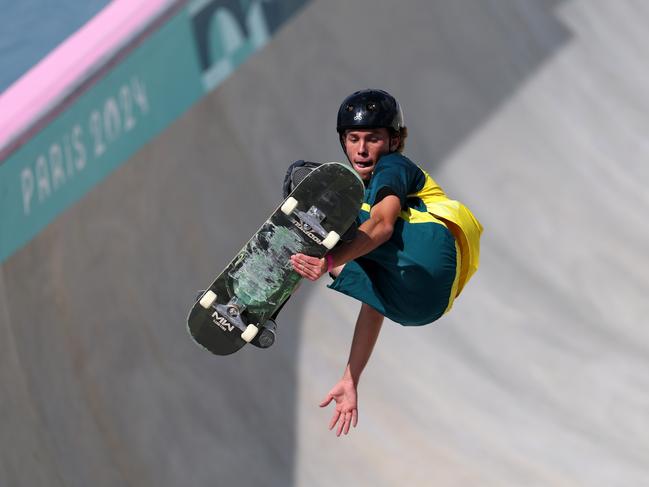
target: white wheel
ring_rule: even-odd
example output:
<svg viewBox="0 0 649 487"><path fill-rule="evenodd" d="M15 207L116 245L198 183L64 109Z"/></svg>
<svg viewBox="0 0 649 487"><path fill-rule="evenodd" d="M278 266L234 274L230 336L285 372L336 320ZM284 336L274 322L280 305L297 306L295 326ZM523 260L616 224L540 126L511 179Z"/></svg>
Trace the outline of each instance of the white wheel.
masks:
<svg viewBox="0 0 649 487"><path fill-rule="evenodd" d="M246 330L241 334L241 338L246 342L248 343L253 339L254 339L257 334L259 330L257 326L251 324L247 326Z"/></svg>
<svg viewBox="0 0 649 487"><path fill-rule="evenodd" d="M331 231L325 238L322 242L322 243L326 248L330 250L337 244L340 239L340 235L333 231Z"/></svg>
<svg viewBox="0 0 649 487"><path fill-rule="evenodd" d="M200 304L203 308L208 309L210 308L216 299L216 295L213 291L209 290L208 290L199 301Z"/></svg>
<svg viewBox="0 0 649 487"><path fill-rule="evenodd" d="M298 201L293 197L289 197L284 203L281 208L281 210L284 214L289 215L294 211L298 204Z"/></svg>

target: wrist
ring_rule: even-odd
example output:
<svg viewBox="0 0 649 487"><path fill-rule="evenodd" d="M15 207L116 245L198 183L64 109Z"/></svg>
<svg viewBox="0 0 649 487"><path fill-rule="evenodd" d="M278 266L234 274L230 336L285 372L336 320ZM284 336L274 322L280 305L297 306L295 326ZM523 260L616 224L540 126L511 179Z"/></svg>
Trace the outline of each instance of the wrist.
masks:
<svg viewBox="0 0 649 487"><path fill-rule="evenodd" d="M341 379L343 381L347 381L352 382L355 386L358 382L359 377L354 377L351 370L351 366L348 364L345 370Z"/></svg>
<svg viewBox="0 0 649 487"><path fill-rule="evenodd" d="M325 261L328 274L329 272L330 274L333 270L335 266L334 265L333 257L331 254L327 254L325 257Z"/></svg>

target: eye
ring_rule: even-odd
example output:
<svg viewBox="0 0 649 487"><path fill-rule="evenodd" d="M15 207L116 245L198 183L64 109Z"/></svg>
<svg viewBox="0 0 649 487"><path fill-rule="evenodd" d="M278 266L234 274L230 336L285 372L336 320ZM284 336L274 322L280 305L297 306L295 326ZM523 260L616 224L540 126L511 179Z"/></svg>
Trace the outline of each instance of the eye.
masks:
<svg viewBox="0 0 649 487"><path fill-rule="evenodd" d="M352 104L348 104L345 108L347 112L352 112L354 110L354 106Z"/></svg>
<svg viewBox="0 0 649 487"><path fill-rule="evenodd" d="M367 110L370 111L376 111L377 108L376 103L375 103L372 102L367 104Z"/></svg>

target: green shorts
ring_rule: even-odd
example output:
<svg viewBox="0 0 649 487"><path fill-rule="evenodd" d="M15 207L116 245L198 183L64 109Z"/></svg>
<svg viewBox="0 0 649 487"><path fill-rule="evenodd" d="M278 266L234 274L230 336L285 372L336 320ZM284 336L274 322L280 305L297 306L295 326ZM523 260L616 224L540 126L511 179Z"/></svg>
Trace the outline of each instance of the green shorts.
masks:
<svg viewBox="0 0 649 487"><path fill-rule="evenodd" d="M410 223L398 218L391 239L373 251L346 264L342 272L329 287L352 297L367 304L391 320L405 326L418 326L430 323L438 319L451 307L454 297L458 270L459 252L455 239L448 229L442 223Z"/></svg>

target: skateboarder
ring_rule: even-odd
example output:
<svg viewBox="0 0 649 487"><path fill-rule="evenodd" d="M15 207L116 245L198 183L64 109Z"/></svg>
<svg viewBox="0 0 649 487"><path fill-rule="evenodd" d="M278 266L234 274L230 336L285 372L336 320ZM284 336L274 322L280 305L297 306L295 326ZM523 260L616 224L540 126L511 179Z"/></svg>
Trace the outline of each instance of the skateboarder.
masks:
<svg viewBox="0 0 649 487"><path fill-rule="evenodd" d="M348 362L342 378L330 391L321 404L323 408L335 400L336 406L329 428L337 427L337 435L349 433L350 426L356 426L358 418L357 401L357 387L361 374L369 359L385 317L404 326L419 326L433 322L449 311L454 301L478 266L481 225L464 205L449 198L430 176L402 154L407 134L400 106L394 97L382 90L364 90L353 93L342 102L337 115L337 129L342 147L351 165L364 182L366 188L364 203L358 218L359 225L355 238L337 247L322 259L299 254L290 257L294 270L305 278L315 281L328 271L335 280L329 287L361 301L361 308L357 319Z"/></svg>

